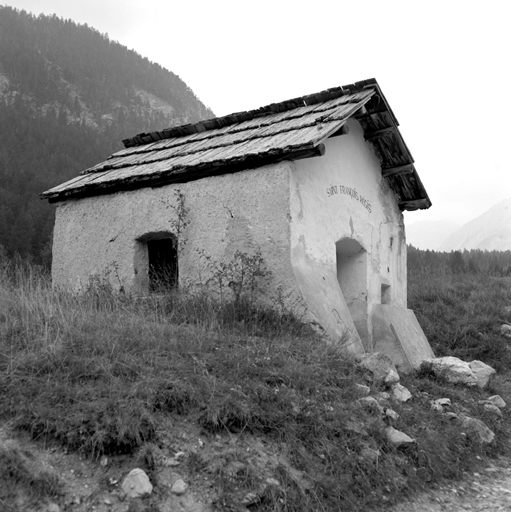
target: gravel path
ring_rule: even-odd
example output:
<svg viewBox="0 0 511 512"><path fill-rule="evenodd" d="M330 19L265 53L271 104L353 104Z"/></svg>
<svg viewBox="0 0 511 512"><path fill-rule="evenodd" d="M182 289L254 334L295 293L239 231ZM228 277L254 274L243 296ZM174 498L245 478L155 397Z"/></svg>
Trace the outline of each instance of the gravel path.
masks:
<svg viewBox="0 0 511 512"><path fill-rule="evenodd" d="M391 509L390 512L405 512L476 511L480 512L511 511L511 461L504 459L499 459L489 466L475 473L467 473L462 481L447 483L420 495Z"/></svg>

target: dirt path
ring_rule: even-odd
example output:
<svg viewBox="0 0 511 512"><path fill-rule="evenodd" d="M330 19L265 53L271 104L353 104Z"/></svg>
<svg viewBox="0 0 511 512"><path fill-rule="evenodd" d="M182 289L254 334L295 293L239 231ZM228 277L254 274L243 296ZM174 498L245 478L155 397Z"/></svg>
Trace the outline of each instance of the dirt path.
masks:
<svg viewBox="0 0 511 512"><path fill-rule="evenodd" d="M504 459L499 459L489 466L474 473L467 473L463 480L458 482L445 483L393 508L389 512L433 512L448 511L452 512L465 511L493 512L498 511L511 511L511 461Z"/></svg>

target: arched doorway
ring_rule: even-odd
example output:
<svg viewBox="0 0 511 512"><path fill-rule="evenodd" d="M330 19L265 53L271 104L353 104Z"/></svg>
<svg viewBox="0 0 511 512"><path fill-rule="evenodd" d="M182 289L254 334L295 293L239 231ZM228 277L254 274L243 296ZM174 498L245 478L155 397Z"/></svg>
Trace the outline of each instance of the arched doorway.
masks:
<svg viewBox="0 0 511 512"><path fill-rule="evenodd" d="M350 238L344 238L336 242L336 251L337 279L351 315L353 321L366 350L368 351L370 342L368 323L367 286L367 253L357 240Z"/></svg>

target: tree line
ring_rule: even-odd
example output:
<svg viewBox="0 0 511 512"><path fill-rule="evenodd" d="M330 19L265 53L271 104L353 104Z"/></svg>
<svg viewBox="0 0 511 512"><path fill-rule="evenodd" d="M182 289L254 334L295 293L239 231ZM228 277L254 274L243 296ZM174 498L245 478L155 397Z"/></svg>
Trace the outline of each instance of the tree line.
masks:
<svg viewBox="0 0 511 512"><path fill-rule="evenodd" d="M90 27L52 16L34 16L24 11L0 5L0 253L10 258L16 255L37 264L49 265L51 255L51 237L54 221L54 207L39 199L40 193L77 175L83 170L103 160L123 147L121 140L137 134L213 117L213 113L199 101L193 92L178 76L121 45ZM143 90L169 104L166 110L152 109Z"/></svg>
<svg viewBox="0 0 511 512"><path fill-rule="evenodd" d="M477 274L481 273L497 277L511 276L511 251L503 251L469 250L446 252L441 252L429 250L421 250L409 244L407 252L409 272L434 270L462 274L468 273Z"/></svg>

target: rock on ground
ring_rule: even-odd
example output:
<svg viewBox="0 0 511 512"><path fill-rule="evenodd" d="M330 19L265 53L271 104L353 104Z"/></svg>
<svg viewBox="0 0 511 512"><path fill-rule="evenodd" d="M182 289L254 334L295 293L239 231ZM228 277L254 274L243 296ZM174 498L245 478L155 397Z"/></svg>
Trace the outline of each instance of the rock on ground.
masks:
<svg viewBox="0 0 511 512"><path fill-rule="evenodd" d="M469 363L470 367L476 378L476 383L479 388L484 389L488 386L496 374L495 369L481 361L475 360Z"/></svg>
<svg viewBox="0 0 511 512"><path fill-rule="evenodd" d="M412 445L417 442L406 434L390 426L385 429L385 434L389 442L395 446L400 447Z"/></svg>
<svg viewBox="0 0 511 512"><path fill-rule="evenodd" d="M404 386L398 383L394 385L391 391L391 397L395 400L401 402L406 402L412 398L412 395L410 391Z"/></svg>
<svg viewBox="0 0 511 512"><path fill-rule="evenodd" d="M176 495L180 495L184 494L187 490L188 486L182 479L177 479L179 480L175 481L173 485L172 484L171 492Z"/></svg>
<svg viewBox="0 0 511 512"><path fill-rule="evenodd" d="M469 438L473 440L482 444L489 444L494 440L495 436L494 432L487 427L483 422L477 419L466 416L460 417L461 423L461 427L465 432Z"/></svg>
<svg viewBox="0 0 511 512"><path fill-rule="evenodd" d="M126 476L122 484L122 489L126 494L130 498L136 498L151 494L153 489L153 487L147 475L143 470L139 468L135 468Z"/></svg>
<svg viewBox="0 0 511 512"><path fill-rule="evenodd" d="M387 355L377 352L369 354L366 354L362 356L359 362L359 366L372 374L373 383L376 385L386 384L386 381L393 382L397 382L399 379L399 375L395 366L392 361Z"/></svg>
<svg viewBox="0 0 511 512"><path fill-rule="evenodd" d="M433 372L437 377L442 378L451 383L459 383L471 386L472 385L476 385L477 381L476 377L470 367L470 364L456 357L448 356L438 358L428 359L423 362L423 367Z"/></svg>

